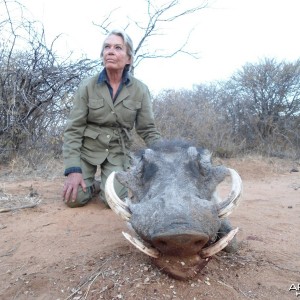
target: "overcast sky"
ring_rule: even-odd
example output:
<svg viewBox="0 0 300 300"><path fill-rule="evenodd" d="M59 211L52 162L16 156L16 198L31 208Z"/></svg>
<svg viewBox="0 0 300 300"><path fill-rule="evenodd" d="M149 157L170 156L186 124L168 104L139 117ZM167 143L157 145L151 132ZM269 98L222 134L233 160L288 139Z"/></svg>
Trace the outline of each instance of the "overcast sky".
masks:
<svg viewBox="0 0 300 300"><path fill-rule="evenodd" d="M300 41L299 37L300 21L299 15L300 9L300 0L214 0L210 2L209 7L200 11L192 17L184 18L177 24L168 24L160 41L150 44L156 48L173 49L182 42L190 29L194 28L188 48L191 52L197 52L200 58L196 60L186 55L181 54L171 59L155 59L143 62L136 70L136 76L147 84L153 92L169 88L190 88L195 84L217 80L225 80L246 63L251 62L255 63L266 57L280 60L294 61L300 58ZM84 53L91 59L98 59L103 37L101 32L93 23L100 23L107 14L115 8L119 8L113 16L113 24L111 28L124 26L127 16L134 20L142 22L145 18L145 2L141 0L110 0L105 1L95 0L76 1L58 0L23 0L24 5L30 10L35 18L43 23L49 40L60 33L64 33L61 39L60 46L62 50L68 49L80 53ZM135 44L138 42L139 36L132 25L127 31L132 37ZM193 5L197 0L182 0L181 2ZM168 1L156 0L156 4Z"/></svg>

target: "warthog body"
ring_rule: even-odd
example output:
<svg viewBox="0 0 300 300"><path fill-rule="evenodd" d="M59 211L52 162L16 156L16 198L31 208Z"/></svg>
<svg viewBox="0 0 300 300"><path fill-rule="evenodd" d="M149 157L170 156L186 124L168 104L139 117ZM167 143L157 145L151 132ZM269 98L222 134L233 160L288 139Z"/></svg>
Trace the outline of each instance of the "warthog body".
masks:
<svg viewBox="0 0 300 300"><path fill-rule="evenodd" d="M115 175L121 183L129 188L131 196L124 202L116 197L113 188L113 173L107 182L106 191L108 202L114 211L129 222L130 226L135 232L136 238L124 233L125 237L138 248L152 257L155 264L164 271L176 278L183 279L192 277L207 264L211 256L224 248L228 251L235 251L238 247L234 236L237 231L232 229L230 224L226 217L236 205L241 191L241 181L239 176L235 171L224 166L213 166L211 162L211 155L208 150L194 147L185 142L171 141L165 141L157 144L152 148L140 152L135 158L132 168L127 172L120 172ZM232 190L227 198L222 201L218 196L216 192L217 187L229 174L232 178Z"/></svg>

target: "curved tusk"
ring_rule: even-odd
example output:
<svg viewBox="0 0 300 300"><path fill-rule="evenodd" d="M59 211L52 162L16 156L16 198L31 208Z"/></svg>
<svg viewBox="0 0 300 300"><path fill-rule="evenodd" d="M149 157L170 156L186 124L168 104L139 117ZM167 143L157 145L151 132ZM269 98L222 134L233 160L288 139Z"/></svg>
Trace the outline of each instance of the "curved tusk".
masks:
<svg viewBox="0 0 300 300"><path fill-rule="evenodd" d="M129 221L131 217L131 212L130 214L129 209L126 203L119 198L114 189L114 184L115 172L112 172L108 177L105 186L105 194L107 202L113 211L118 215L125 221Z"/></svg>
<svg viewBox="0 0 300 300"><path fill-rule="evenodd" d="M159 256L159 252L155 248L149 247L145 245L139 240L135 238L129 234L125 232L122 232L122 233L127 240L134 246L142 252L154 258L158 258Z"/></svg>
<svg viewBox="0 0 300 300"><path fill-rule="evenodd" d="M238 232L239 228L238 228L231 230L228 234L215 243L207 247L202 249L200 253L201 258L208 258L219 252L225 248L232 239L233 239L237 232Z"/></svg>
<svg viewBox="0 0 300 300"><path fill-rule="evenodd" d="M232 186L231 191L227 197L227 198L222 201L218 204L218 214L220 218L222 218L226 217L231 214L234 209L238 205L239 201L239 198L242 192L242 182L241 178L237 172L233 169L227 168L229 171L231 176L232 182Z"/></svg>

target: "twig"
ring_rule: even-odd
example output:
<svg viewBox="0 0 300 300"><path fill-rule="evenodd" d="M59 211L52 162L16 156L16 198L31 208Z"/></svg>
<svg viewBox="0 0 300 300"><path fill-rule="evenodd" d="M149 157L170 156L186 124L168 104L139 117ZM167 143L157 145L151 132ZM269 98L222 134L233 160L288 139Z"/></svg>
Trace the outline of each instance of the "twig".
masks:
<svg viewBox="0 0 300 300"><path fill-rule="evenodd" d="M233 287L219 280L217 280L217 282L229 288L234 289Z"/></svg>
<svg viewBox="0 0 300 300"><path fill-rule="evenodd" d="M8 212L21 209L29 208L33 208L40 202L37 202L37 203L25 205L16 207L6 208L0 208L0 213Z"/></svg>
<svg viewBox="0 0 300 300"><path fill-rule="evenodd" d="M102 271L99 272L95 275L93 279L89 285L86 292L85 291L84 299L87 299L88 294L91 287L94 282L99 275L102 274Z"/></svg>
<svg viewBox="0 0 300 300"><path fill-rule="evenodd" d="M94 280L103 272L101 271L100 273L100 271L102 268L110 259L107 260L97 269L96 274L95 276L95 273L89 277L86 281L79 285L73 293L68 296L65 300L68 300L69 299L76 294L77 294L80 289L89 282L92 281L90 285L94 282Z"/></svg>
<svg viewBox="0 0 300 300"><path fill-rule="evenodd" d="M249 297L240 289L238 289L245 297L249 299Z"/></svg>
<svg viewBox="0 0 300 300"><path fill-rule="evenodd" d="M20 243L18 243L18 244L13 247L13 248L9 250L5 253L1 255L0 256L1 257L8 256L12 256L18 248L20 245Z"/></svg>
<svg viewBox="0 0 300 300"><path fill-rule="evenodd" d="M3 224L0 224L0 230L3 229L7 228L7 226Z"/></svg>

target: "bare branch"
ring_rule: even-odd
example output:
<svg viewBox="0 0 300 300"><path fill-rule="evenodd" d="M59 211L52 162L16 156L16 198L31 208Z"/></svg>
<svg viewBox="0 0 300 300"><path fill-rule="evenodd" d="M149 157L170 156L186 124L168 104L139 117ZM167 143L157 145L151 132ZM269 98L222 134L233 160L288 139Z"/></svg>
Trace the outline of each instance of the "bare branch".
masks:
<svg viewBox="0 0 300 300"><path fill-rule="evenodd" d="M65 120L71 105L71 97L82 78L87 76L94 67L99 66L99 62L92 61L87 59L71 61L70 57L61 60L55 53L55 43L60 39L61 34L54 38L48 46L46 42L45 32L43 27L40 23L28 20L22 12L18 13L18 2L12 1L0 2L0 5L7 7L6 20L0 22L0 31L8 34L11 38L1 45L0 60L0 152L2 160L6 155L8 148L12 156L14 151L24 149L33 143L39 142L41 146L50 148L53 146L45 141L54 135L56 143L60 143ZM17 9L13 10L15 17L10 11L10 4L17 5Z"/></svg>
<svg viewBox="0 0 300 300"><path fill-rule="evenodd" d="M93 24L101 29L105 35L109 33L110 30L108 29L112 23L112 21L110 21L113 14L115 12L119 9L119 8L120 7L116 8L111 11L110 12L107 17L103 19L102 23L98 24L97 25L94 21Z"/></svg>
<svg viewBox="0 0 300 300"><path fill-rule="evenodd" d="M208 1L201 1L201 3L192 7L186 8L181 7L181 2L178 0L172 0L158 7L155 5L155 1L151 0L146 0L147 14L146 22L142 23L128 17L129 23L126 27L127 29L131 23L142 32L140 39L139 37L134 53L135 51L134 69L145 59L162 58L170 58L175 56L180 53L188 55L194 58L197 58L197 54L190 51L186 48L190 39L193 30L190 30L188 36L181 46L174 50L168 50L170 51L162 50L158 51L158 49L148 50L152 48L148 46L150 40L161 35L163 30L162 24L171 23L181 18L195 13L208 6ZM109 32L109 28L112 23L110 20L113 14L117 9L113 9L100 25L94 24L97 26L106 34Z"/></svg>
<svg viewBox="0 0 300 300"><path fill-rule="evenodd" d="M192 31L191 31L188 36L186 40L178 49L174 50L174 52L167 54L160 54L155 51L151 53L149 52L145 52L135 57L135 67L137 67L141 61L145 59L164 58L171 58L180 53L188 55L196 59L198 59L199 58L197 54L192 52L186 51L184 49L188 44Z"/></svg>

